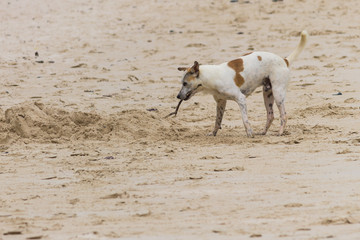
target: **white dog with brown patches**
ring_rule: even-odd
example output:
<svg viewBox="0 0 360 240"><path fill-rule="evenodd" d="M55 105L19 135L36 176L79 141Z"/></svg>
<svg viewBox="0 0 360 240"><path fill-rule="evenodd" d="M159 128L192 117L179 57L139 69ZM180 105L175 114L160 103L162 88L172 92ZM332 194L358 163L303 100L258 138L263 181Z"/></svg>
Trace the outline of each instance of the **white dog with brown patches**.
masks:
<svg viewBox="0 0 360 240"><path fill-rule="evenodd" d="M241 110L242 118L246 131L248 137L254 137L253 131L249 123L247 114L246 97L250 95L257 87L263 86L263 93L264 101L267 112L267 121L262 134L265 135L271 124L274 118L273 109L273 103L275 102L279 110L281 123L280 124L279 135L283 135L287 119L284 105L287 87L290 77L290 72L289 67L302 51L305 46L308 35L306 31L301 32L301 40L297 47L288 57L284 58L278 56L272 53L264 52L255 52L247 54L237 59L217 65L200 65L195 61L193 66L189 68L178 67L178 71L185 71L182 81L182 87L177 98L183 100L188 100L196 93L202 91L212 94L217 104L217 115L214 130L209 134L215 136L220 128L227 100L233 100L237 102Z"/></svg>

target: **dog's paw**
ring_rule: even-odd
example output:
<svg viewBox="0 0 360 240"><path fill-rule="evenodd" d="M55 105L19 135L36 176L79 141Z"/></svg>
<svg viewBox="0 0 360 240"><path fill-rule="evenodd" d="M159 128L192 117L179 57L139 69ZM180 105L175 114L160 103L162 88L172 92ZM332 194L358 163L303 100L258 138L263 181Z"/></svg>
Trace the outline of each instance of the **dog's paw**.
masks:
<svg viewBox="0 0 360 240"><path fill-rule="evenodd" d="M209 133L208 132L207 136L216 136L216 132L214 131Z"/></svg>
<svg viewBox="0 0 360 240"><path fill-rule="evenodd" d="M250 129L245 132L247 132L247 136L251 138L254 138L254 135L252 129Z"/></svg>
<svg viewBox="0 0 360 240"><path fill-rule="evenodd" d="M258 134L260 135L266 135L267 131L268 130L263 130L263 131Z"/></svg>
<svg viewBox="0 0 360 240"><path fill-rule="evenodd" d="M260 132L256 132L255 135L266 135L266 132L262 131Z"/></svg>
<svg viewBox="0 0 360 240"><path fill-rule="evenodd" d="M281 133L280 131L275 135L280 136L290 135L290 132L286 131L282 131Z"/></svg>

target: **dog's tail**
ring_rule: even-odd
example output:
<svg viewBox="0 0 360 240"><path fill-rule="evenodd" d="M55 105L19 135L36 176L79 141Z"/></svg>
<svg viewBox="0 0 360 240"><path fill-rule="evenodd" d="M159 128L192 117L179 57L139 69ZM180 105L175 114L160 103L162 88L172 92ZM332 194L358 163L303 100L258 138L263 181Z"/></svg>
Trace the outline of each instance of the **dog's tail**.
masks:
<svg viewBox="0 0 360 240"><path fill-rule="evenodd" d="M287 62L288 60L289 65L297 58L304 48L306 44L307 40L308 34L306 30L305 30L301 32L301 38L299 43L295 50L287 57L286 58Z"/></svg>

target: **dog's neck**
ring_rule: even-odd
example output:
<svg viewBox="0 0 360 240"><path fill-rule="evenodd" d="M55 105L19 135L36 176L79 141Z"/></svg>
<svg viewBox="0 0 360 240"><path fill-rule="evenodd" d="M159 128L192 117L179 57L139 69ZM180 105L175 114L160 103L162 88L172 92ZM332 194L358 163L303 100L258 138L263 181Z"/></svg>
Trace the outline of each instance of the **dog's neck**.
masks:
<svg viewBox="0 0 360 240"><path fill-rule="evenodd" d="M200 65L199 69L200 73L198 78L199 84L202 84L203 88L206 89L210 90L215 88L215 81L219 79L220 77L220 72L219 65Z"/></svg>

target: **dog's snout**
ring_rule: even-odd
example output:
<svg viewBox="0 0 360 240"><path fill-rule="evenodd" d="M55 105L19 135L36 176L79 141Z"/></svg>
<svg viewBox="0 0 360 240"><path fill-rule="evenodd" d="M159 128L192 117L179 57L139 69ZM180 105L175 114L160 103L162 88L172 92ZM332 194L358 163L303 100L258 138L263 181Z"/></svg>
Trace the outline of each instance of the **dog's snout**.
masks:
<svg viewBox="0 0 360 240"><path fill-rule="evenodd" d="M177 99L181 99L180 94L180 92L177 96Z"/></svg>

